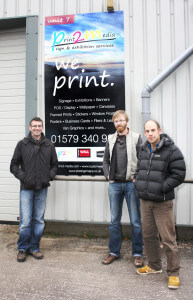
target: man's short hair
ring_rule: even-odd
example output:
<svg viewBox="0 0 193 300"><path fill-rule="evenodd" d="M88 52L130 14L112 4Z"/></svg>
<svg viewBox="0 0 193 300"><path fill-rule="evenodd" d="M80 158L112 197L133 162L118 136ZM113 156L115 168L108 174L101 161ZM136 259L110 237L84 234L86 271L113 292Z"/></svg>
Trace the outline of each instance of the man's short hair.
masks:
<svg viewBox="0 0 193 300"><path fill-rule="evenodd" d="M155 123L157 127L157 129L160 129L160 124L155 120L153 120L149 119L151 120L147 120L144 125L144 129L145 131L145 126L147 122L151 121Z"/></svg>
<svg viewBox="0 0 193 300"><path fill-rule="evenodd" d="M32 121L41 122L43 127L43 122L41 118L37 117L33 117L35 118L31 119L30 123L30 127L32 122Z"/></svg>
<svg viewBox="0 0 193 300"><path fill-rule="evenodd" d="M123 110L117 110L113 115L112 120L114 121L115 118L119 117L119 115L124 115L126 122L130 121L129 120L127 113Z"/></svg>

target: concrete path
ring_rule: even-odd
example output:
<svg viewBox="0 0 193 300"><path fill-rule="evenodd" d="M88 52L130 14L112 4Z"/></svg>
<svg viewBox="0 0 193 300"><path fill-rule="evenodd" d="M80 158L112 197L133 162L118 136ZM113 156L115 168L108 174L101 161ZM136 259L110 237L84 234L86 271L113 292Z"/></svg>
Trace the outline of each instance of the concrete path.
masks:
<svg viewBox="0 0 193 300"><path fill-rule="evenodd" d="M180 276L181 282L181 287L177 290L169 290L167 286L166 261L164 253L163 256L163 274L139 276L136 272L131 255L131 241L123 241L121 258L110 265L106 266L101 263L102 259L108 254L108 239L91 239L80 237L69 237L65 236L59 237L43 237L41 243L41 249L44 254L45 258L39 262L29 255L25 263L18 263L16 260L17 249L16 244L18 236L18 226L0 225L0 300L8 300L17 299L21 300L60 299L86 299L101 299L108 300L112 299L121 300L123 299L136 300L146 299L151 300L172 299L174 300L193 299L193 242L179 243L179 247L181 266Z"/></svg>

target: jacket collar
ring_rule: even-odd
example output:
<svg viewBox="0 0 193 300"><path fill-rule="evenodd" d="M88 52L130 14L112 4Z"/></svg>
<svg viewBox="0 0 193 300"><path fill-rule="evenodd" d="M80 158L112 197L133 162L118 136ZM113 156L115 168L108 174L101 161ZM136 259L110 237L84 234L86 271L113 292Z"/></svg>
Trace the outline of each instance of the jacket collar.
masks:
<svg viewBox="0 0 193 300"><path fill-rule="evenodd" d="M45 137L43 133L41 133L41 137L39 141L38 139L38 141L33 138L31 134L31 132L27 135L28 136L24 138L24 143L27 144L29 142L31 142L35 144L43 144L41 143L45 142Z"/></svg>
<svg viewBox="0 0 193 300"><path fill-rule="evenodd" d="M166 134L161 134L160 137L160 141L156 146L156 150L151 152L156 152L160 150L164 145L170 146L170 145L174 144L173 140ZM147 145L150 145L148 141L147 140L139 147L142 149L146 149L150 151L150 149L151 147Z"/></svg>

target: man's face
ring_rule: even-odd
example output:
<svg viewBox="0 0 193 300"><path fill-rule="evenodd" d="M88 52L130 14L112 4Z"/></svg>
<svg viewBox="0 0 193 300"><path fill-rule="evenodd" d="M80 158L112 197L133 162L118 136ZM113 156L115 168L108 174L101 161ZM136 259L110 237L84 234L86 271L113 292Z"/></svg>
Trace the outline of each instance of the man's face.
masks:
<svg viewBox="0 0 193 300"><path fill-rule="evenodd" d="M125 116L122 114L121 114L113 120L114 124L115 127L118 133L123 133L127 128L127 121L125 120Z"/></svg>
<svg viewBox="0 0 193 300"><path fill-rule="evenodd" d="M157 125L154 121L148 121L145 125L144 136L145 134L146 138L150 144L155 146L159 143L160 139L161 129L159 128L158 130Z"/></svg>
<svg viewBox="0 0 193 300"><path fill-rule="evenodd" d="M31 130L31 135L37 140L39 140L41 136L42 130L43 132L43 127L42 122L38 121L32 121L29 127L30 132Z"/></svg>

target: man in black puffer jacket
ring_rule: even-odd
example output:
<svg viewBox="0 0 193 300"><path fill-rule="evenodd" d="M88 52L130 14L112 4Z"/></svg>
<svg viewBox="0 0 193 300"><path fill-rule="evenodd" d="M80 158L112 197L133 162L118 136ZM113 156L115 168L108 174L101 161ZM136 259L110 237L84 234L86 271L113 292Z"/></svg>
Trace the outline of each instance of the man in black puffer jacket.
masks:
<svg viewBox="0 0 193 300"><path fill-rule="evenodd" d="M147 139L147 140L141 147L138 159L138 163L136 175L136 188L140 199L141 197L142 222L144 245L149 264L137 270L138 274L162 273L161 265L160 234L167 259L167 271L169 278L168 287L172 289L178 288L180 284L179 279L179 263L173 211L174 188L178 186L184 181L186 170L184 159L182 154L170 137L166 134L161 134L161 129L157 121L149 120L144 124L144 133Z"/></svg>
<svg viewBox="0 0 193 300"><path fill-rule="evenodd" d="M39 244L44 228L44 214L46 206L47 190L49 185L49 181L53 180L56 174L58 162L54 145L47 139L45 137L43 133L43 123L41 119L36 117L31 120L29 127L30 132L27 137L20 141L18 143L16 147L11 161L10 170L16 178L20 180L20 221L18 245L18 249L17 262L25 262L27 253L31 254L35 259L42 259L43 255L39 250Z"/></svg>

